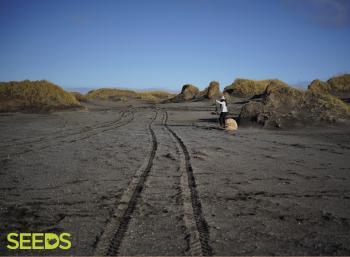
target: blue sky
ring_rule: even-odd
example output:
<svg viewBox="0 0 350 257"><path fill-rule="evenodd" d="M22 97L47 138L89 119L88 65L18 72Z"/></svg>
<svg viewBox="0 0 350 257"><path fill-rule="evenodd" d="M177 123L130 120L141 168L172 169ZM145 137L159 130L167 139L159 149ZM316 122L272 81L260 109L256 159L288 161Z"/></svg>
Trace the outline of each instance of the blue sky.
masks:
<svg viewBox="0 0 350 257"><path fill-rule="evenodd" d="M326 79L332 75L350 71L350 1L344 0L195 0L98 0L94 1L62 0L58 1L30 0L0 0L0 81L31 79L31 80L46 79L67 88L108 86L138 88L161 88L173 90L179 90L184 83L191 83L203 89L212 80L218 80L223 88L239 77L257 79L278 78L292 84L302 84L315 78Z"/></svg>

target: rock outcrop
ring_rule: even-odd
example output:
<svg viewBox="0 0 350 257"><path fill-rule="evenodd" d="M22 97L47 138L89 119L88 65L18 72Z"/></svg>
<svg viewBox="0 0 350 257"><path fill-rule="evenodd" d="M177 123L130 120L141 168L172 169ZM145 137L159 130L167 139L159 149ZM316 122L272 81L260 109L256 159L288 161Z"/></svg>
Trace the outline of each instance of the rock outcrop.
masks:
<svg viewBox="0 0 350 257"><path fill-rule="evenodd" d="M206 88L202 91L198 93L195 97L195 98L199 100L204 99L210 99L219 98L222 94L220 91L220 86L219 82L215 81L211 81L208 87Z"/></svg>
<svg viewBox="0 0 350 257"><path fill-rule="evenodd" d="M199 89L193 85L189 84L185 84L182 88L181 93L170 99L167 101L173 102L177 102L193 100L199 92Z"/></svg>
<svg viewBox="0 0 350 257"><path fill-rule="evenodd" d="M326 122L335 122L350 119L350 106L339 99L331 95L318 92L311 90L303 91L283 85L279 83L271 82L267 87L260 102L251 101L242 107L239 119L241 123L252 122L268 127L288 127Z"/></svg>
<svg viewBox="0 0 350 257"><path fill-rule="evenodd" d="M321 93L327 93L335 96L341 99L346 99L350 98L350 74L346 74L344 75L338 76L330 78L327 82L316 80L312 81L308 88L311 91Z"/></svg>
<svg viewBox="0 0 350 257"><path fill-rule="evenodd" d="M172 102L193 101L199 101L208 99L212 99L219 98L222 94L220 91L220 86L219 82L215 81L211 81L209 85L205 89L201 91L196 87L190 84L187 84L182 87L181 93L170 99L168 101Z"/></svg>

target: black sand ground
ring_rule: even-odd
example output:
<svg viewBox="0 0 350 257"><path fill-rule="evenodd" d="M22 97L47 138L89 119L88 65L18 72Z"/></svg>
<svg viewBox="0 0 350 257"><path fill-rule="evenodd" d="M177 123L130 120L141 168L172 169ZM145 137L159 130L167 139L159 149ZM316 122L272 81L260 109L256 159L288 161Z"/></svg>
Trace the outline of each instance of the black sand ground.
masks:
<svg viewBox="0 0 350 257"><path fill-rule="evenodd" d="M257 128L243 127L234 135L216 128L216 116L211 114L212 107L210 102L158 105L135 103L94 102L87 104L88 110L58 112L51 114L0 114L0 208L1 238L0 253L8 255L94 255L103 243L109 246L108 254L133 255L182 255L196 253L223 255L350 255L350 128L335 126L286 130L269 130ZM15 231L26 232L68 232L72 234L72 248L66 252L61 250L38 252L5 250L7 233ZM231 110L237 113L238 105ZM190 237L198 234L198 240ZM189 180L183 180L185 174Z"/></svg>

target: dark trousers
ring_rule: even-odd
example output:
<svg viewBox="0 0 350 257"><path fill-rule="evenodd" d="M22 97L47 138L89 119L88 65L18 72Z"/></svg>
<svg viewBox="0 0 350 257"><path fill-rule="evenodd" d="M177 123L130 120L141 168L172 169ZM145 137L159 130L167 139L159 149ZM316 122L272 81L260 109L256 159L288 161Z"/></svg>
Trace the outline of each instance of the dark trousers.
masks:
<svg viewBox="0 0 350 257"><path fill-rule="evenodd" d="M221 127L225 127L225 121L227 113L228 112L221 112L219 118L219 122Z"/></svg>

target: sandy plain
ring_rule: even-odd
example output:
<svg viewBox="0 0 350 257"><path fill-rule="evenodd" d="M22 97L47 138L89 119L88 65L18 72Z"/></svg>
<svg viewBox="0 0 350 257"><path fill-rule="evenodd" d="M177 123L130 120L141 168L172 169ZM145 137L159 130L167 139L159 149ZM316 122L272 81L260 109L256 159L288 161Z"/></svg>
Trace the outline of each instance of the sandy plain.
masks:
<svg viewBox="0 0 350 257"><path fill-rule="evenodd" d="M217 128L217 116L212 114L213 106L211 101L184 103L156 104L132 101L127 102L89 101L85 110L56 112L49 114L0 113L0 191L1 255L197 255L350 255L350 128L345 126L304 127L285 130L279 129L265 129L248 125L240 128L235 134ZM16 232L71 233L72 248L68 250L36 251L6 251L6 234ZM241 104L238 100L230 108L232 117L237 117Z"/></svg>

